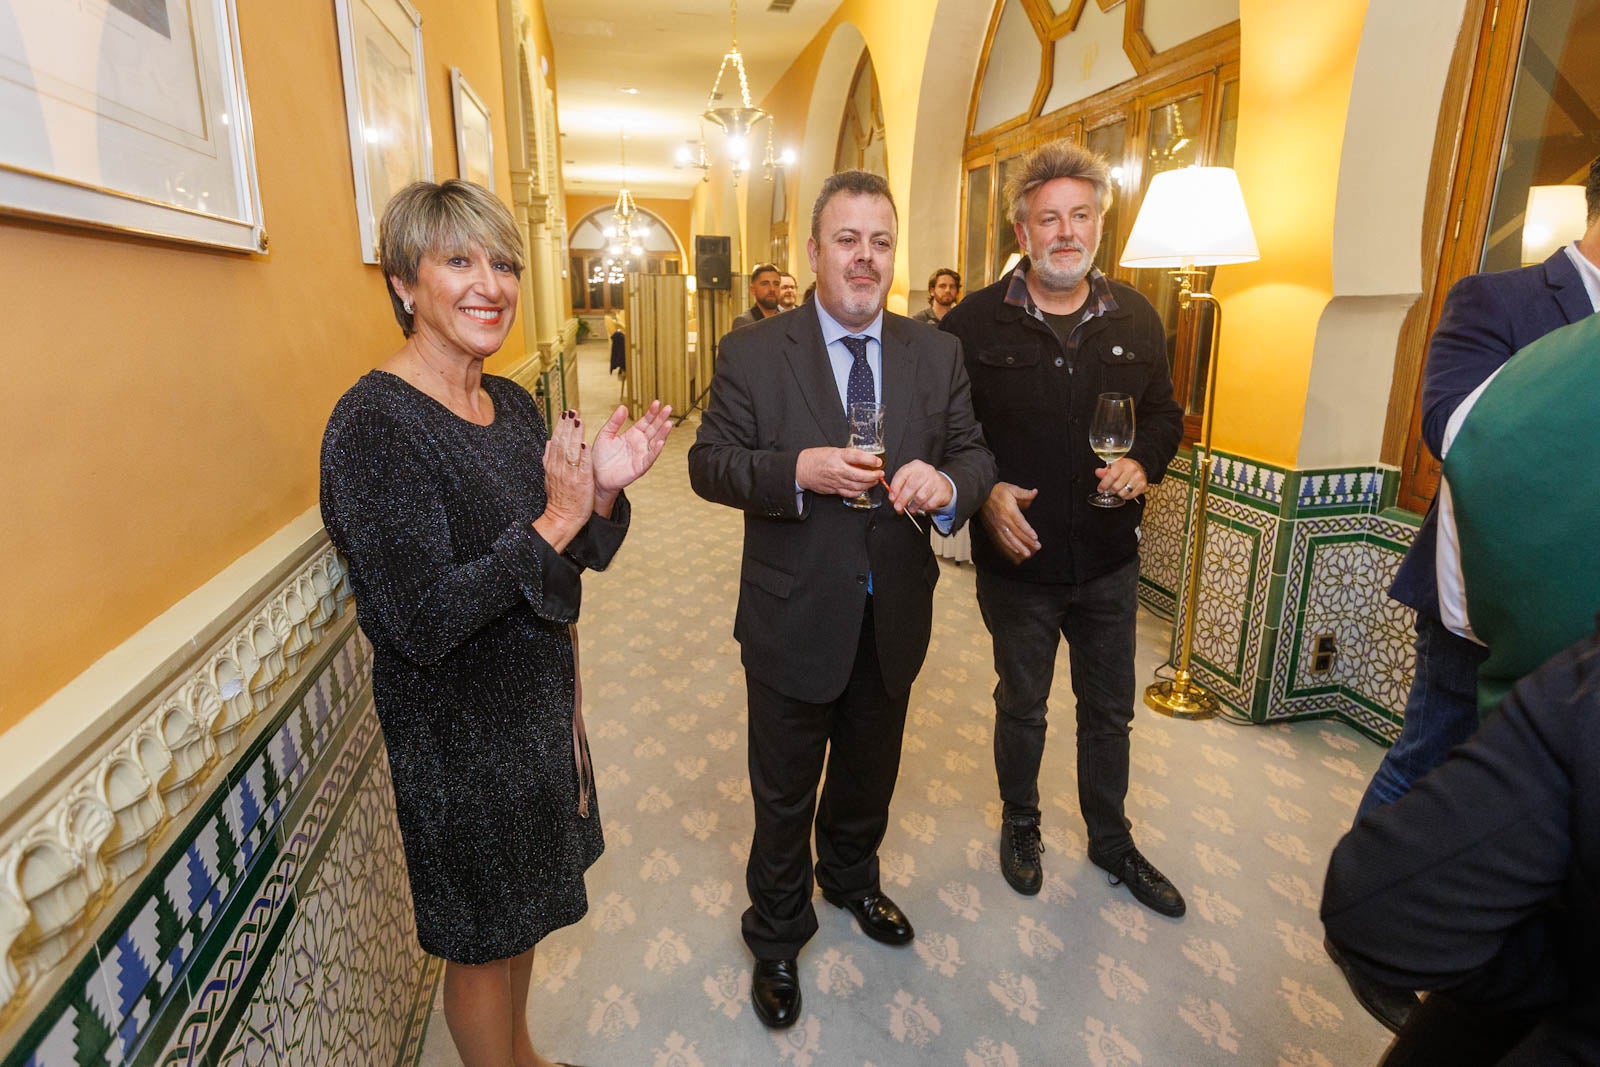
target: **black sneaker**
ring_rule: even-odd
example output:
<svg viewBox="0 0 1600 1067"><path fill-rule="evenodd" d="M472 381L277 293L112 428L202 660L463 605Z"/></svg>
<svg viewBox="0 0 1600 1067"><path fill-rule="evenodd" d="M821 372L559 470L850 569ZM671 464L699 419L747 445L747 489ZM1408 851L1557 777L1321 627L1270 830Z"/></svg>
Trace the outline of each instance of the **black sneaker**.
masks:
<svg viewBox="0 0 1600 1067"><path fill-rule="evenodd" d="M1110 885L1126 884L1135 899L1157 913L1171 917L1180 917L1186 913L1186 904L1176 887L1140 853L1134 846L1115 859L1107 859L1096 855L1092 848L1089 853L1091 861L1109 873Z"/></svg>
<svg viewBox="0 0 1600 1067"><path fill-rule="evenodd" d="M1000 834L1000 867L1006 881L1018 894L1037 895L1042 887L1042 869L1039 857L1044 850L1037 820L1003 821Z"/></svg>

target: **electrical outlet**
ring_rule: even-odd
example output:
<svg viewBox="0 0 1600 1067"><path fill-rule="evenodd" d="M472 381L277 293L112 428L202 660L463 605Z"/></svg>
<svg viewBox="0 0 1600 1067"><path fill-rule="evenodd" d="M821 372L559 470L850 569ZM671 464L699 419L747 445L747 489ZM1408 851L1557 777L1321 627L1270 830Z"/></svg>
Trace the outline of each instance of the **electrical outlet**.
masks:
<svg viewBox="0 0 1600 1067"><path fill-rule="evenodd" d="M1336 636L1332 633L1324 633L1316 636L1313 641L1310 674L1326 674L1332 670L1336 654Z"/></svg>

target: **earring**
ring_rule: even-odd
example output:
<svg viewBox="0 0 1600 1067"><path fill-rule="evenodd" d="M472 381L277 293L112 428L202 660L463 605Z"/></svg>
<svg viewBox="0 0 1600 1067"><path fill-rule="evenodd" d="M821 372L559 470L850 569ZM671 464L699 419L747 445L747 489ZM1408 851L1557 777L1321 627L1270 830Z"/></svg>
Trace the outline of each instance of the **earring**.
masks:
<svg viewBox="0 0 1600 1067"><path fill-rule="evenodd" d="M409 315L414 314L414 304L410 301L405 301L402 306L405 313Z"/></svg>

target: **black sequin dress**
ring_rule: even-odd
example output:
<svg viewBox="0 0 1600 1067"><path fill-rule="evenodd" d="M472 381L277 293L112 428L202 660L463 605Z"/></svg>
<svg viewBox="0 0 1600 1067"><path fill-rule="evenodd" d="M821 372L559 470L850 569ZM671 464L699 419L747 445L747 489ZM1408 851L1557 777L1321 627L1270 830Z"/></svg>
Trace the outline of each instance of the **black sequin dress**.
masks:
<svg viewBox="0 0 1600 1067"><path fill-rule="evenodd" d="M574 655L569 626L579 615L581 570L609 564L628 528L629 504L620 496L610 521L595 517L560 555L530 527L546 506L542 453L548 433L529 393L506 378L482 376L496 413L489 427L467 422L396 375L373 370L341 397L326 428L321 457L321 512L332 541L348 561L360 625L374 647L373 693L388 753L421 947L452 962L476 964L517 955L587 912L584 872L604 850L599 818L591 791L587 817L580 815L574 748Z"/></svg>

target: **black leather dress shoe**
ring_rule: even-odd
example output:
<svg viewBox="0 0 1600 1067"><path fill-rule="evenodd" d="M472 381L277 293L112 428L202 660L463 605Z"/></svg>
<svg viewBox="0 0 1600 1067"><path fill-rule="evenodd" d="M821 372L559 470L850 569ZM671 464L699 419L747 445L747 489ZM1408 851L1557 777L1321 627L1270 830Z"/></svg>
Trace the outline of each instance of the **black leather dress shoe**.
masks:
<svg viewBox="0 0 1600 1067"><path fill-rule="evenodd" d="M862 932L874 940L891 945L905 945L914 939L914 931L910 922L897 905L889 898L880 892L870 893L858 898L848 899L825 890L822 895L829 904L849 910L854 916Z"/></svg>
<svg viewBox="0 0 1600 1067"><path fill-rule="evenodd" d="M797 961L793 958L775 960L757 960L752 977L751 997L753 1008L760 1021L769 1028L782 1029L792 1026L800 1015L802 998L798 976Z"/></svg>
<svg viewBox="0 0 1600 1067"><path fill-rule="evenodd" d="M1115 859L1099 857L1091 847L1089 854L1091 861L1109 873L1111 885L1126 884L1135 899L1157 913L1171 917L1180 917L1186 913L1186 904L1176 887L1134 847Z"/></svg>
<svg viewBox="0 0 1600 1067"><path fill-rule="evenodd" d="M1415 992L1382 984L1372 980L1350 965L1333 944L1325 938L1324 947L1328 956L1341 971L1353 995L1365 1010L1392 1032L1398 1033L1421 1002Z"/></svg>
<svg viewBox="0 0 1600 1067"><path fill-rule="evenodd" d="M1039 858L1043 848L1038 822L1034 820L1005 821L1001 827L999 855L1001 871L1008 884L1017 892L1026 895L1038 895L1042 886L1042 866Z"/></svg>

